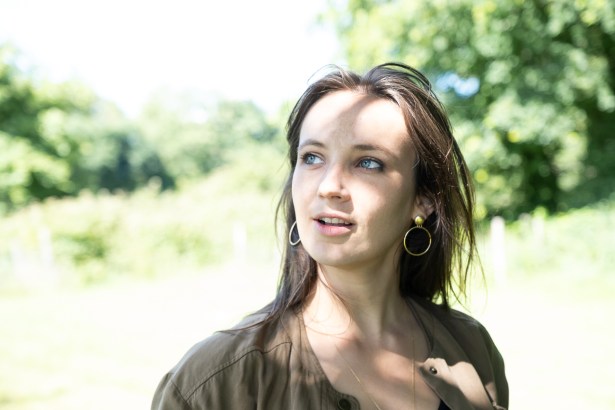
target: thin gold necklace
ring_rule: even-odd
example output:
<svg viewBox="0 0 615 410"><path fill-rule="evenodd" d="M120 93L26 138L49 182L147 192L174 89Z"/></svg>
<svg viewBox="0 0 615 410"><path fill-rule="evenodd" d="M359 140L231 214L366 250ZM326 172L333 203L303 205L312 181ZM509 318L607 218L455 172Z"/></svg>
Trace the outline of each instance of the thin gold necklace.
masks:
<svg viewBox="0 0 615 410"><path fill-rule="evenodd" d="M356 380L358 384L367 396L377 410L383 410L380 406L371 395L359 377L350 364L341 352L334 340L333 342L334 346L338 354L342 360L348 368L350 372ZM415 378L415 348L414 337L412 337L412 353L413 357L411 358L412 366L412 373L411 377L412 383L413 409L416 409L416 401Z"/></svg>

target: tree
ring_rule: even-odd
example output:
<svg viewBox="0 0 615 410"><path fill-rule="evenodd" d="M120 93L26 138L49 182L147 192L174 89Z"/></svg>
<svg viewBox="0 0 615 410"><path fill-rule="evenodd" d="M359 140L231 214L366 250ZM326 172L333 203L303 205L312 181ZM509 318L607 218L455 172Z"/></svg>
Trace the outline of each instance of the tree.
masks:
<svg viewBox="0 0 615 410"><path fill-rule="evenodd" d="M175 186L174 180L164 166L155 147L143 138L136 126L123 115L114 104L98 100L87 113L56 113L56 129L68 138L79 142L74 150L71 160L71 180L76 190L87 189L95 192L101 189L131 191L148 184L153 181L164 190Z"/></svg>
<svg viewBox="0 0 615 410"><path fill-rule="evenodd" d="M345 54L351 67L361 70L378 63L391 60L403 61L423 70L434 80L448 108L459 139L477 181L480 203L486 207L483 212L511 217L541 207L555 211L609 197L615 190L615 20L615 1L521 0L439 0L425 1L349 0L346 4L333 6L330 14L340 34Z"/></svg>
<svg viewBox="0 0 615 410"><path fill-rule="evenodd" d="M0 176L0 212L17 208L35 200L76 194L83 189L97 190L102 188L130 190L146 183L153 177L160 179L164 187L173 184L155 152L141 137L114 106L96 97L89 88L78 82L52 83L37 79L32 73L25 73L18 69L17 61L19 54L9 46L0 46Z"/></svg>
<svg viewBox="0 0 615 410"><path fill-rule="evenodd" d="M192 94L175 95L161 91L151 99L144 109L139 120L139 129L148 141L158 147L163 163L176 179L192 179L206 174L228 162L234 150L249 150L253 143L260 144L267 144L276 136L277 128L268 121L263 111L251 101L211 100L203 100L200 96Z"/></svg>
<svg viewBox="0 0 615 410"><path fill-rule="evenodd" d="M4 175L0 182L0 202L5 208L9 208L22 205L34 199L41 199L49 196L64 195L71 191L70 176L70 165L64 158L73 149L73 143L56 134L41 132L41 117L54 110L82 110L91 103L91 96L83 89L75 89L75 98L71 99L58 98L58 90L46 84L37 90L29 77L23 74L17 69L16 60L18 55L14 49L4 45L0 50L0 174Z"/></svg>

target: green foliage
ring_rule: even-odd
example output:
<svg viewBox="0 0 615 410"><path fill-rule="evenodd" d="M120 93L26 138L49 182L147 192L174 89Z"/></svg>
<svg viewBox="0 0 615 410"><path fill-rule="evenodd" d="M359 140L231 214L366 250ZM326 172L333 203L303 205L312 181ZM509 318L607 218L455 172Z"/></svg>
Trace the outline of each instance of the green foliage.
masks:
<svg viewBox="0 0 615 410"><path fill-rule="evenodd" d="M62 113L57 113L55 128L61 133L78 142L71 158L71 181L75 187L75 192L85 189L95 192L101 189L130 191L154 182L164 189L174 187L174 181L165 168L154 146L145 140L136 129L114 105L100 101L85 115L66 115Z"/></svg>
<svg viewBox="0 0 615 410"><path fill-rule="evenodd" d="M283 156L271 146L254 143L256 147L242 153L237 152L230 162L203 179L185 183L181 190L160 192L158 185L141 189L132 194L112 195L102 192L96 195L85 192L74 198L64 198L31 205L6 217L0 224L0 269L0 286L15 277L56 275L56 280L65 283L81 284L96 283L113 277L162 275L232 260L249 258L254 261L270 261L274 253L273 230L275 198L279 192L283 176Z"/></svg>
<svg viewBox="0 0 615 410"><path fill-rule="evenodd" d="M0 46L0 175L0 212L17 209L33 201L76 194L84 189L132 190L147 183L155 177L163 188L173 186L173 181L165 170L154 149L147 144L114 106L99 99L84 85L74 82L55 84L35 80L34 75L21 73L16 64L17 53L7 46Z"/></svg>
<svg viewBox="0 0 615 410"><path fill-rule="evenodd" d="M140 131L148 141L158 149L164 165L175 179L181 180L192 179L203 175L227 163L235 151L248 150L256 143L271 144L277 132L277 128L269 122L262 111L254 103L246 101L201 101L197 96L186 94L177 96L166 93L159 93L146 105L138 122Z"/></svg>
<svg viewBox="0 0 615 410"><path fill-rule="evenodd" d="M23 75L17 70L15 61L17 54L9 47L0 47L0 173L3 177L0 181L0 202L5 208L23 205L33 199L39 199L51 196L68 194L71 189L70 178L70 165L64 159L74 145L72 141L64 139L61 135L41 132L40 125L43 118L48 117L56 110L63 110L67 112L82 112L92 103L91 96L86 90L75 84L68 90L69 86L52 86L44 83L37 89L29 78ZM69 91L75 98L65 98Z"/></svg>
<svg viewBox="0 0 615 410"><path fill-rule="evenodd" d="M609 202L594 205L560 214L548 216L543 209L538 209L532 214L525 214L515 222L507 224L505 237L501 245L506 255L506 271L509 277L519 278L532 277L557 277L563 281L572 280L583 282L612 276L612 267L615 262L615 255L612 251L612 233L615 228L615 203ZM489 232L484 230L481 234L482 249L481 254L487 272L492 272L492 256Z"/></svg>
<svg viewBox="0 0 615 410"><path fill-rule="evenodd" d="M615 117L615 3L611 0L593 2L558 0L549 2L516 0L396 1L361 0L333 7L330 14L340 33L349 65L360 70L388 60L400 60L424 70L435 80L449 109L457 134L477 182L483 214L500 214L511 218L540 206L552 212L610 197L615 188L615 140L612 135Z"/></svg>
<svg viewBox="0 0 615 410"><path fill-rule="evenodd" d="M163 189L174 188L177 182L185 184L243 157L256 171L255 175L244 174L243 179L259 178L259 170L282 151L281 127L276 120L269 120L261 109L250 101L204 100L193 94L175 95L160 93L152 99L136 122L128 120L115 106L96 97L87 87L75 82L56 84L37 81L33 73L21 73L15 61L17 54L6 46L0 49L0 173L4 176L0 181L0 213L4 213L50 197L76 196L82 191L130 192L145 186ZM270 189L271 183L266 178L259 181L263 189Z"/></svg>

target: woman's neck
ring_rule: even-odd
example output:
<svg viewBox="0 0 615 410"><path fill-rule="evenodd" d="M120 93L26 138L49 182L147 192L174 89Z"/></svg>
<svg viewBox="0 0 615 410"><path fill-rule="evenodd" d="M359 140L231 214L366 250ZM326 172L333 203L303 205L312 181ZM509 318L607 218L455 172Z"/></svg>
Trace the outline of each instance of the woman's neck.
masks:
<svg viewBox="0 0 615 410"><path fill-rule="evenodd" d="M396 272L344 270L343 269L319 268L319 276L312 296L306 303L304 307L304 316L307 326L313 330L324 334L335 335L372 344L379 344L386 343L387 338L400 332L407 325L410 312L408 306L399 293L398 276Z"/></svg>

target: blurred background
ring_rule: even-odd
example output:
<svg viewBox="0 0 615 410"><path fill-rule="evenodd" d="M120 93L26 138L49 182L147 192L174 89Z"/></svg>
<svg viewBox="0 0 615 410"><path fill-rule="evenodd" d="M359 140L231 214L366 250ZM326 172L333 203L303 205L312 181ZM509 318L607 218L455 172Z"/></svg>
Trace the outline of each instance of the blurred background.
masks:
<svg viewBox="0 0 615 410"><path fill-rule="evenodd" d="M330 62L360 71L390 59L411 64L427 74L447 108L476 183L478 204L476 213L485 279L476 278L469 302L460 307L484 322L506 359L512 408L615 409L615 353L612 348L615 282L615 42L615 0L549 0L350 0L286 1L278 0L209 2L0 0L0 409L147 409L158 381L193 343L235 322L274 297L280 252L274 226L275 206L286 171L284 126L291 107L314 75Z"/></svg>

